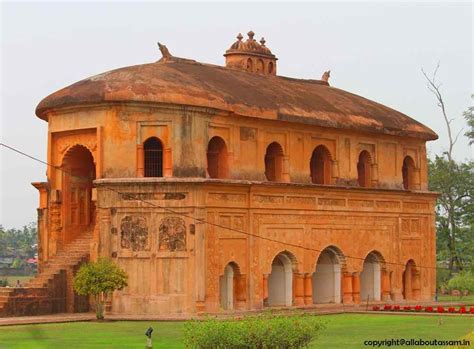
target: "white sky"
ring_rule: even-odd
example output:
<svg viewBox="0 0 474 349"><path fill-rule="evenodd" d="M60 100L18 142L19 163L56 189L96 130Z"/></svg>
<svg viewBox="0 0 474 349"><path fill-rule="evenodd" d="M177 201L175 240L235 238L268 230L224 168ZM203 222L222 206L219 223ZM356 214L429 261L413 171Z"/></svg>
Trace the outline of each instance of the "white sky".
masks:
<svg viewBox="0 0 474 349"><path fill-rule="evenodd" d="M47 124L35 116L34 109L41 99L59 89L89 76L120 67L157 61L161 57L155 42L164 42L173 55L215 64L224 64L223 52L233 43L238 32L247 33L251 28L256 34L256 38L265 37L268 46L278 57L278 75L319 79L325 70L331 69L330 84L379 102L405 113L430 127L440 135L440 139L427 145L431 155L446 150L447 138L441 115L420 71L421 66L430 72L441 62L439 77L449 116L455 118L453 126L456 131L466 124L460 115L471 103L473 75L472 30L473 7L471 2L458 3L402 2L395 3L351 2L288 3L174 3L144 3L130 2L34 3L2 2L1 10L1 141L40 158L46 160ZM38 192L30 183L45 180L45 166L0 148L0 224L7 227L19 227L36 219ZM465 137L460 137L454 156L459 160L472 159L473 153Z"/></svg>

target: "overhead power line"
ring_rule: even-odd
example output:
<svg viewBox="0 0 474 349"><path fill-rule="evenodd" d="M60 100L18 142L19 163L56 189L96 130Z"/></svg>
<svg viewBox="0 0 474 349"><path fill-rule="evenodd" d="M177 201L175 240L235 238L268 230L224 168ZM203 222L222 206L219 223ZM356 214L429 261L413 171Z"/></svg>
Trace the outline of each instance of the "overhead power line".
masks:
<svg viewBox="0 0 474 349"><path fill-rule="evenodd" d="M120 195L126 195L153 207L159 208L173 214L188 218L200 223L238 233L264 240L290 246L296 248L322 253L324 250L317 249L289 242L287 242L256 234L236 229L220 224L208 221L185 213L179 212L170 208L150 202L139 197L135 197L129 193L124 193L110 187L105 187L105 189ZM75 175L61 167L56 166L24 152L16 148L0 142L0 145L10 150L26 157L30 159L41 163L45 165L61 171L77 178L90 179L84 176L79 176ZM415 268L450 270L450 268L438 266L424 266L415 264ZM342 254L343 257L347 259L361 260L365 261L366 257L361 257ZM406 264L384 260L383 263L392 265L396 265L405 267Z"/></svg>

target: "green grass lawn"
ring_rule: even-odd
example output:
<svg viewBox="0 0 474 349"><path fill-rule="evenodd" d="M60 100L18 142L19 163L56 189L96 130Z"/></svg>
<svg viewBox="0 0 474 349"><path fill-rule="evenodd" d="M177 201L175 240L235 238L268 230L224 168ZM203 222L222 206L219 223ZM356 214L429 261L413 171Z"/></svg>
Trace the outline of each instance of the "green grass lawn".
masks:
<svg viewBox="0 0 474 349"><path fill-rule="evenodd" d="M457 302L462 303L468 305L474 305L474 294L469 294L471 295L463 296L463 297L447 295L439 295L438 297L438 301L443 302Z"/></svg>
<svg viewBox="0 0 474 349"><path fill-rule="evenodd" d="M35 276L0 276L0 279L7 279L9 286L14 287L16 284L17 280L20 280L20 283L24 286L30 279L34 277Z"/></svg>
<svg viewBox="0 0 474 349"><path fill-rule="evenodd" d="M183 322L122 321L118 322L89 322L54 324L13 326L0 327L0 349L14 349L97 348L105 349L114 348L144 348L145 342L145 332L149 325L154 328L153 339L155 348L183 348L182 339L182 332ZM439 324L439 316L409 316L381 315L345 314L320 316L321 320L326 323L326 329L311 347L316 348L363 348L364 340L399 338L432 339L457 339L465 336L474 330L474 317L442 317L443 324Z"/></svg>

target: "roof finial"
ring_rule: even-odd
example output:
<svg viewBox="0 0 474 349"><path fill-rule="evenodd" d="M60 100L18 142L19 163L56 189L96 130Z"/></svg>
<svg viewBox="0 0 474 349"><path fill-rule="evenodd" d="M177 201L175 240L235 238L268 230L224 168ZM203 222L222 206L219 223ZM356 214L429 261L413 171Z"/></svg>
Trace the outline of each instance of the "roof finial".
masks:
<svg viewBox="0 0 474 349"><path fill-rule="evenodd" d="M330 77L330 73L331 71L329 70L327 71L325 71L322 76L321 80L327 82L328 82L328 81Z"/></svg>
<svg viewBox="0 0 474 349"><path fill-rule="evenodd" d="M240 41L244 38L243 37L241 33L239 33L236 38L237 38L239 42Z"/></svg>
<svg viewBox="0 0 474 349"><path fill-rule="evenodd" d="M173 57L172 56L166 46L158 42L159 43L157 43L162 54L162 59L167 59L171 57Z"/></svg>
<svg viewBox="0 0 474 349"><path fill-rule="evenodd" d="M263 36L260 41L260 44L263 46L265 46L266 41L265 40Z"/></svg>
<svg viewBox="0 0 474 349"><path fill-rule="evenodd" d="M253 38L255 34L252 30L247 33L247 34L249 38L249 40L254 40Z"/></svg>

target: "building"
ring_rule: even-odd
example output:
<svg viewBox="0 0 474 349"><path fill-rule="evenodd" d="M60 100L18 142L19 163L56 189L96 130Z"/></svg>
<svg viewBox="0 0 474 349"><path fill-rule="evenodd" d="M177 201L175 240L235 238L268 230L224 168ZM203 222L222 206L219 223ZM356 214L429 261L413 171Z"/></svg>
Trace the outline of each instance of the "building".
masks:
<svg viewBox="0 0 474 349"><path fill-rule="evenodd" d="M47 183L32 183L39 191L39 275L30 284L31 288L55 296L47 311L86 311L88 301L74 294L71 284L74 273L83 261L105 257L113 259L129 275L129 287L112 295L108 309L115 313L144 314L194 313L238 309L261 309L265 307L375 301L432 300L435 292L435 193L428 192L426 142L438 138L433 131L408 116L370 100L330 86L328 71L321 80L294 79L277 75L277 59L262 39L258 43L250 31L246 40L240 34L225 54L226 66L217 66L172 56L165 45L159 44L163 57L155 63L125 67L82 80L43 99L35 111L38 117L48 122L48 162Z"/></svg>

